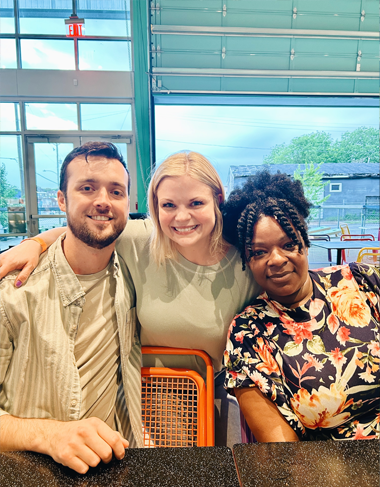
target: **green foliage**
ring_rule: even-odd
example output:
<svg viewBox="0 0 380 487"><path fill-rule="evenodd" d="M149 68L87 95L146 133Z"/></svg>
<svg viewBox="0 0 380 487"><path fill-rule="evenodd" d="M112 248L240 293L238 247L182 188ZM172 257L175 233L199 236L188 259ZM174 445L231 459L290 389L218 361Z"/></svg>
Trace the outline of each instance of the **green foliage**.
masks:
<svg viewBox="0 0 380 487"><path fill-rule="evenodd" d="M322 180L323 171L319 169L323 163L320 163L316 165L312 162L310 164L306 163L304 171L301 174L301 170L300 165L294 172L294 179L301 181L306 196L308 200L312 202L314 206L319 206L323 204L331 195L324 196L324 188L330 181L324 182ZM315 210L311 210L311 218L314 218L318 212L316 208Z"/></svg>
<svg viewBox="0 0 380 487"><path fill-rule="evenodd" d="M6 211L3 209L7 207L7 199L15 197L17 193L17 189L13 186L8 183L7 176L6 168L4 163L0 163L0 211L0 222L4 227L8 227L8 216Z"/></svg>
<svg viewBox="0 0 380 487"><path fill-rule="evenodd" d="M333 140L331 135L325 132L316 132L314 133L308 134L292 139L289 145L284 144L276 145L272 150L270 155L264 158L264 164L304 164L307 162L311 162L318 164L325 162L335 162L335 154L333 148Z"/></svg>
<svg viewBox="0 0 380 487"><path fill-rule="evenodd" d="M346 132L342 135L341 140L336 142L336 152L337 162L350 162L379 163L379 136L378 131L374 128L360 127L351 132Z"/></svg>
<svg viewBox="0 0 380 487"><path fill-rule="evenodd" d="M326 163L375 162L379 163L379 139L377 129L368 127L360 127L351 132L346 132L342 135L341 139L334 142L331 135L323 131L303 135L299 137L293 138L289 144L281 144L274 147L269 155L264 158L264 164L303 164L312 162L315 164Z"/></svg>

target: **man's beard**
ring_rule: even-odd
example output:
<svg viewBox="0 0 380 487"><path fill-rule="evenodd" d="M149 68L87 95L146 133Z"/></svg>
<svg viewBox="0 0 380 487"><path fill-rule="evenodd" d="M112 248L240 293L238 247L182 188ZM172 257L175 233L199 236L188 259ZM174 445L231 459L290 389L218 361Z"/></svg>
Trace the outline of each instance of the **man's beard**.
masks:
<svg viewBox="0 0 380 487"><path fill-rule="evenodd" d="M81 224L78 222L71 219L67 212L67 224L71 231L74 236L81 241L87 245L93 248L98 249L102 249L110 245L115 241L125 228L126 222L125 220L124 224L122 221L114 227L112 234L101 235L101 231L97 232L93 232L88 228L87 224Z"/></svg>

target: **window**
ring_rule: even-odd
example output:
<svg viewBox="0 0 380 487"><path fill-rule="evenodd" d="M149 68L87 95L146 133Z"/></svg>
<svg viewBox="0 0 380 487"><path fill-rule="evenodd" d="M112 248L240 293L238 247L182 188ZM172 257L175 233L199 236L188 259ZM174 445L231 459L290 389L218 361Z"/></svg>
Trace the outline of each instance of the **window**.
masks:
<svg viewBox="0 0 380 487"><path fill-rule="evenodd" d="M330 183L330 192L341 192L342 190L342 183Z"/></svg>
<svg viewBox="0 0 380 487"><path fill-rule="evenodd" d="M20 131L20 120L19 103L0 103L0 131Z"/></svg>
<svg viewBox="0 0 380 487"><path fill-rule="evenodd" d="M10 69L17 69L16 44L14 39L0 39L0 68L3 69L7 68Z"/></svg>
<svg viewBox="0 0 380 487"><path fill-rule="evenodd" d="M26 103L25 105L27 129L46 130L78 130L77 115L77 108L76 104L52 103Z"/></svg>
<svg viewBox="0 0 380 487"><path fill-rule="evenodd" d="M44 39L21 39L21 54L22 68L31 69L46 69L69 70L75 70L74 43L71 39L56 40Z"/></svg>
<svg viewBox="0 0 380 487"><path fill-rule="evenodd" d="M81 126L82 130L99 130L122 131L132 131L131 105L123 104L80 104L81 122Z"/></svg>
<svg viewBox="0 0 380 487"><path fill-rule="evenodd" d="M79 69L84 70L122 71L131 71L131 66L130 41L90 40L78 40L79 58Z"/></svg>

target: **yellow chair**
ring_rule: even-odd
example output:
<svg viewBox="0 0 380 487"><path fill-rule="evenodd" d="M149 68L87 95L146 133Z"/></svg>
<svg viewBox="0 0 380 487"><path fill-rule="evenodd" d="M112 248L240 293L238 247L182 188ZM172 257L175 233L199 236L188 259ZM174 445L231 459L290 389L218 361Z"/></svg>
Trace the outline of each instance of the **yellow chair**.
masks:
<svg viewBox="0 0 380 487"><path fill-rule="evenodd" d="M342 234L343 235L350 235L350 231L348 225L346 224L341 224L340 226Z"/></svg>
<svg viewBox="0 0 380 487"><path fill-rule="evenodd" d="M380 263L380 247L365 247L360 250L357 258L357 262L361 263L366 263L370 264L379 265Z"/></svg>

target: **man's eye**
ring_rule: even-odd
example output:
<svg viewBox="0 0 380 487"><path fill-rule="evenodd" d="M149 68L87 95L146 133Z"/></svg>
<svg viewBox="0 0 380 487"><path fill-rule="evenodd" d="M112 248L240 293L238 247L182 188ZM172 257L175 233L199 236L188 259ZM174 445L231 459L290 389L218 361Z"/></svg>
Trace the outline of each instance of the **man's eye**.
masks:
<svg viewBox="0 0 380 487"><path fill-rule="evenodd" d="M92 188L89 186L86 186L82 187L83 192L84 191L88 191L86 192L91 191Z"/></svg>
<svg viewBox="0 0 380 487"><path fill-rule="evenodd" d="M119 190L114 190L113 193L115 196L121 196L123 193Z"/></svg>

